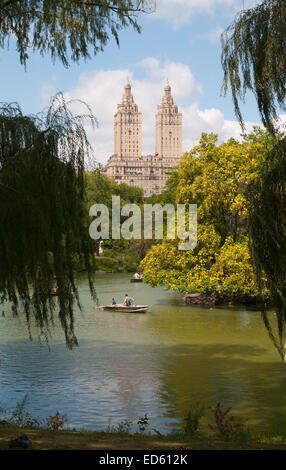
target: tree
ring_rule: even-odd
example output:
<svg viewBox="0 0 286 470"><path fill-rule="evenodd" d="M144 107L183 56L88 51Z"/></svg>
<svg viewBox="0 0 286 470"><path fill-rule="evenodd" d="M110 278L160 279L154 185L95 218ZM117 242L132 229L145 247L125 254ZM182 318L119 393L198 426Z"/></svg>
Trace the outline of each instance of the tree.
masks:
<svg viewBox="0 0 286 470"><path fill-rule="evenodd" d="M267 160L261 171L261 177L248 188L248 198L250 207L249 214L249 230L250 248L258 285L262 285L261 280L266 274L272 302L276 310L277 330L276 334L272 323L268 317L268 313L265 307L262 311L263 320L271 338L282 359L285 360L286 322L286 194L285 190L286 186L286 142L285 138L277 142L267 156Z"/></svg>
<svg viewBox="0 0 286 470"><path fill-rule="evenodd" d="M73 310L75 301L80 305L75 283L75 270L79 264L88 271L91 294L95 296L92 280L94 246L88 235L88 213L86 209L84 163L91 151L83 126L84 121L88 118L95 124L95 119L89 108L85 115L74 117L62 96L58 95L53 101L47 113L40 116L24 116L17 104L3 104L0 109L0 302L9 302L16 314L20 306L24 308L28 323L34 318L41 333L48 337L49 329L56 307L48 293L56 283L58 287L58 312L68 348L77 344L74 328ZM88 58L103 50L111 35L119 45L119 30L130 25L138 32L142 31L138 21L138 14L152 12L152 3L147 0L105 0L101 1L63 0L0 0L0 48L9 47L11 40L15 39L20 61L25 67L31 51L50 56L53 61L57 59L66 67L72 62Z"/></svg>
<svg viewBox="0 0 286 470"><path fill-rule="evenodd" d="M222 65L224 73L223 89L226 94L229 85L230 85L235 111L239 120L243 125L243 120L239 104L239 99L244 99L248 90L254 94L262 120L265 126L273 131L274 127L273 120L277 118L277 108L286 109L286 40L285 36L286 24L286 5L284 0L264 0L261 4L252 9L241 11L234 22L228 27L222 35Z"/></svg>
<svg viewBox="0 0 286 470"><path fill-rule="evenodd" d="M4 48L9 42L11 38L15 37L21 63L26 65L29 50L37 51L43 56L49 54L52 60L59 59L67 67L71 61L76 62L83 58L88 58L102 50L112 35L119 45L119 32L123 27L131 26L139 33L141 28L137 20L139 14L153 12L152 1L143 0L32 0L0 0L0 47Z"/></svg>
<svg viewBox="0 0 286 470"><path fill-rule="evenodd" d="M91 151L82 122L89 117L93 126L96 123L92 114L73 116L62 96L58 95L52 102L46 114L35 116L24 116L17 104L5 105L0 108L0 298L1 302L11 302L14 313L18 313L19 306L24 309L28 323L34 319L42 334L48 338L50 321L56 309L65 335L67 346L71 347L78 343L74 333L73 306L76 299L79 305L74 273L75 257L79 257L81 265L86 269L89 276L91 292L94 296L91 274L93 270L92 245L88 235L87 216L84 197L85 184L83 176L84 159L89 157ZM54 285L58 286L58 306L48 294Z"/></svg>
<svg viewBox="0 0 286 470"><path fill-rule="evenodd" d="M142 204L143 196L143 189L133 186L132 187L124 183L117 184L114 178L109 177L103 173L101 165L99 165L94 171L85 173L86 183L86 198L87 210L89 210L92 205L97 203L105 205L109 210L109 240L104 242L104 247L107 247L115 252L123 252L128 251L128 248L133 244L133 240L126 240L122 239L118 240L112 240L112 196L120 196L120 201L121 207L127 203L136 203ZM100 240L95 240L95 250L97 255L99 255L99 248Z"/></svg>
<svg viewBox="0 0 286 470"><path fill-rule="evenodd" d="M243 126L243 120L239 104L239 99L245 98L247 90L254 94L263 123L272 135L274 140L274 145L268 150L264 165L260 172L260 178L249 187L248 196L250 207L248 220L250 245L253 263L259 285L264 272L267 277L272 302L276 310L277 326L277 336L273 330L265 308L262 313L265 325L281 357L285 360L286 320L286 246L285 213L286 164L285 160L286 150L286 139L285 134L279 135L281 127L277 121L279 109L286 110L286 40L285 36L286 24L286 6L284 0L264 0L261 4L250 10L242 11L222 36L222 65L224 72L224 81L223 88L225 93L230 85L236 114Z"/></svg>
<svg viewBox="0 0 286 470"><path fill-rule="evenodd" d="M154 245L141 264L144 271L144 280L152 285L164 285L170 289L181 292L215 293L223 296L226 300L255 302L259 295L249 254L247 235L248 200L245 195L246 189L251 182L258 180L259 170L265 157L264 143L267 139L267 134L255 129L253 133L246 138L241 144L233 139L217 146L217 134L203 134L199 144L183 157L177 173L177 180L176 202L187 204L197 204L198 222L197 246L191 251L179 251L178 240L165 240L159 245ZM261 280L261 284L265 290L265 275Z"/></svg>

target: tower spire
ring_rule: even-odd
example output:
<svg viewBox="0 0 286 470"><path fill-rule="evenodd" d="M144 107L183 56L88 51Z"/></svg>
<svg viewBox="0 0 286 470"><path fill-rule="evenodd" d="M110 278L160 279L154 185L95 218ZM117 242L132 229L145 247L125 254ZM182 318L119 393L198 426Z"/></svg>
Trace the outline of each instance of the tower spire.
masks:
<svg viewBox="0 0 286 470"><path fill-rule="evenodd" d="M161 103L157 108L158 109L156 117L156 153L170 166L175 166L181 157L182 153L182 115L178 112L178 108L175 104L171 92L171 87L167 78Z"/></svg>
<svg viewBox="0 0 286 470"><path fill-rule="evenodd" d="M138 107L134 100L131 90L131 86L128 77L125 85L121 103L117 107L117 112L114 117L114 154L120 157L124 157L131 158L131 157L140 158L142 154L142 121L141 112L139 112Z"/></svg>

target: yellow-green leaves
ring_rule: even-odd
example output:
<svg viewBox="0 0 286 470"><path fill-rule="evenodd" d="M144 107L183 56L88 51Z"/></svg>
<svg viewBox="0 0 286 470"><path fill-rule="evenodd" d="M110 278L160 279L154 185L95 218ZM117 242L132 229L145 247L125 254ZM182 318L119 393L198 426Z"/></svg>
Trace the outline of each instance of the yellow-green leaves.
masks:
<svg viewBox="0 0 286 470"><path fill-rule="evenodd" d="M162 244L154 246L149 252L141 264L144 274L144 280L152 285L164 285L170 289L183 292L217 292L230 299L249 299L259 296L249 252L247 232L247 221L249 206L246 190L250 182L259 181L259 171L265 158L265 135L256 129L240 143L232 139L220 145L217 144L217 134L203 134L199 144L183 157L177 175L178 179L176 197L176 203L198 204L198 232L196 249L184 252L179 250L177 241L164 240Z"/></svg>

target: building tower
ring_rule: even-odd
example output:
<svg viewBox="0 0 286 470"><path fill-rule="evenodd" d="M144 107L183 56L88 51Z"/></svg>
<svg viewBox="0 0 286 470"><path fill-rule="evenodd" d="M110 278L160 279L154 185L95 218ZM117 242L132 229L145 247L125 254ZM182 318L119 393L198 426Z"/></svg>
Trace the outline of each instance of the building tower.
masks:
<svg viewBox="0 0 286 470"><path fill-rule="evenodd" d="M170 167L178 165L180 159L182 155L182 114L178 112L178 108L174 103L171 93L171 88L167 80L167 83L164 89L164 93L161 104L157 106L156 123L156 155L162 158L165 166L170 166Z"/></svg>
<svg viewBox="0 0 286 470"><path fill-rule="evenodd" d="M135 103L131 91L131 84L127 81L121 103L117 105L117 112L114 117L114 155L120 158L128 158L132 157L139 158L142 154L142 113L138 111L138 107Z"/></svg>

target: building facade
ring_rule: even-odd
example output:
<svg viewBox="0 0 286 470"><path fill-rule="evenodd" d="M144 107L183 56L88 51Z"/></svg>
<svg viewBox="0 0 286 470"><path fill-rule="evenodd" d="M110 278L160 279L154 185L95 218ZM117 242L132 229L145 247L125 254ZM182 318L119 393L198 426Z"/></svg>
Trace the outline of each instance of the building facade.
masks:
<svg viewBox="0 0 286 470"><path fill-rule="evenodd" d="M134 101L131 91L131 86L128 81L125 87L121 103L117 107L117 112L114 117L114 154L109 158L104 172L109 176L115 179L117 183L126 183L131 186L137 186L143 188L145 197L160 193L164 190L166 182L169 176L170 169L178 165L182 155L182 116L172 98L170 85L167 83L164 89L164 93L161 104L157 107L156 122L156 132L155 155L142 155L142 115Z"/></svg>

